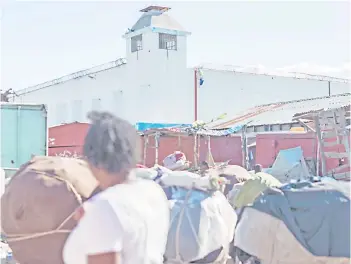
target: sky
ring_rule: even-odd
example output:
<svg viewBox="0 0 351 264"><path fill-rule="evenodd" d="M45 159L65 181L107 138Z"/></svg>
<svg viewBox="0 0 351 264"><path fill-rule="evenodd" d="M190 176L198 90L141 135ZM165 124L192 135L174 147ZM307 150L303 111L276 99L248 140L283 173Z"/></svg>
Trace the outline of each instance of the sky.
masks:
<svg viewBox="0 0 351 264"><path fill-rule="evenodd" d="M89 2L71 2L67 1L53 2L7 1L2 5L1 20L1 89L21 89L125 56L125 40L121 37L137 20L141 14L139 10L150 5L161 5L171 7L169 14L179 22L184 28L193 33L188 39L188 67L205 63L247 66L258 66L270 69L285 68L289 70L335 76L348 77L351 72L351 43L350 28L351 8L350 1L275 1L188 2L157 2L153 1L135 2L105 2L101 1Z"/></svg>

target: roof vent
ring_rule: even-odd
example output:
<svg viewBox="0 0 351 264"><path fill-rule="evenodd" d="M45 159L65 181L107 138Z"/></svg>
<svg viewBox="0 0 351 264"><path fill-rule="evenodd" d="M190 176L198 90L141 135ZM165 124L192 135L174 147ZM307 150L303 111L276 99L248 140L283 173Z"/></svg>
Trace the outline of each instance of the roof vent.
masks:
<svg viewBox="0 0 351 264"><path fill-rule="evenodd" d="M152 11L157 11L162 13L166 12L172 8L160 6L150 6L145 8L139 11L145 13Z"/></svg>

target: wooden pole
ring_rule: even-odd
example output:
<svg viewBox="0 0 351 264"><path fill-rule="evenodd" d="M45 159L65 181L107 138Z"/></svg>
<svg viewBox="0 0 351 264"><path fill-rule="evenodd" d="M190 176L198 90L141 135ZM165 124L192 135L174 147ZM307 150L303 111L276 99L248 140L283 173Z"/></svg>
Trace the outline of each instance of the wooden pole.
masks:
<svg viewBox="0 0 351 264"><path fill-rule="evenodd" d="M320 172L320 144L318 138L316 139L317 143L317 147L316 160L316 176L319 176Z"/></svg>
<svg viewBox="0 0 351 264"><path fill-rule="evenodd" d="M210 159L211 155L211 137L209 136L207 136L207 150L208 152L207 157L207 161L210 166L211 160L210 162L211 157Z"/></svg>
<svg viewBox="0 0 351 264"><path fill-rule="evenodd" d="M144 136L144 144L143 159L143 163L144 167L146 165L147 153L148 144L149 136L147 135L148 136Z"/></svg>
<svg viewBox="0 0 351 264"><path fill-rule="evenodd" d="M197 152L197 135L195 132L194 137L194 150L193 148L194 154L194 168L196 169L198 168L198 164L197 157L198 159Z"/></svg>
<svg viewBox="0 0 351 264"><path fill-rule="evenodd" d="M198 117L198 85L197 74L197 70L195 67L194 72L194 122L197 121Z"/></svg>
<svg viewBox="0 0 351 264"><path fill-rule="evenodd" d="M155 138L155 165L159 164L158 163L159 153L159 141L160 135L157 131L155 134L154 140Z"/></svg>
<svg viewBox="0 0 351 264"><path fill-rule="evenodd" d="M200 150L201 140L201 136L199 135L197 135L197 160L199 164L200 160Z"/></svg>
<svg viewBox="0 0 351 264"><path fill-rule="evenodd" d="M321 132L319 120L319 116L317 115L315 115L314 118L315 124L315 128L318 140L318 142L320 153L320 157L322 168L322 176L326 176L326 168L325 157L323 147L322 135Z"/></svg>
<svg viewBox="0 0 351 264"><path fill-rule="evenodd" d="M243 126L242 131L242 157L243 155L242 160L242 166L246 169L248 169L247 158L247 143L246 130L246 126L247 125Z"/></svg>

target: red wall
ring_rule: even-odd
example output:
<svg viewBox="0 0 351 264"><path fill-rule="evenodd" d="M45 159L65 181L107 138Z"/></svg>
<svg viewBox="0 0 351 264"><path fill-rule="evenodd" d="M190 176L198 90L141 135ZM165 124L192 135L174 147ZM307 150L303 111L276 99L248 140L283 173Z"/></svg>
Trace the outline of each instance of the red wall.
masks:
<svg viewBox="0 0 351 264"><path fill-rule="evenodd" d="M317 139L313 133L294 133L288 132L282 133L256 134L256 163L260 164L264 167L268 167L272 165L280 149L281 150L300 146L302 147L305 158L309 158L316 159L317 145ZM58 155L67 152L74 154L81 155L85 136L90 124L78 123L73 123L49 128L49 156ZM211 150L213 157L216 162L231 160L230 164L242 165L241 136L233 136L231 137L211 137ZM190 136L183 136L179 142L177 137L161 137L159 148L159 164L162 164L162 160L168 155L177 150L184 152L188 160L193 162L194 137ZM155 154L154 141L153 137L149 137L149 144L147 150L146 166L154 166ZM205 160L207 153L207 139L201 139L200 144L200 161ZM327 171L338 166L339 159L327 159ZM341 145L330 147L324 151L333 151L344 152L345 148ZM144 137L141 137L141 162L142 162L144 143ZM350 170L350 168L343 170L346 171Z"/></svg>
<svg viewBox="0 0 351 264"><path fill-rule="evenodd" d="M89 124L83 123L72 123L49 128L49 156L59 155L64 153L68 154L69 153L78 155L82 155L82 147L84 143L84 138L89 128ZM241 139L239 135L232 137L211 137L211 150L213 157L216 162L226 161L231 159L231 164L242 165ZM160 137L159 154L159 164L162 164L163 158L177 150L179 150L185 153L189 161L193 162L193 156L194 140L192 136L181 137L180 144L178 144L178 137ZM149 137L149 144L147 150L146 164L149 166L153 166L155 160L154 137ZM200 161L205 160L207 156L207 139L201 139L200 144ZM141 137L141 163L143 158L144 137Z"/></svg>
<svg viewBox="0 0 351 264"><path fill-rule="evenodd" d="M317 142L315 137L313 133L278 133L272 134L257 134L256 139L256 163L260 164L264 167L268 167L272 165L276 157L280 150L292 148L296 147L301 146L305 158L315 158L317 149Z"/></svg>
<svg viewBox="0 0 351 264"><path fill-rule="evenodd" d="M68 152L72 154L82 155L82 147L84 143L84 139L90 125L86 123L70 123L72 124L67 124L53 127L49 128L49 155L52 156L63 154Z"/></svg>
<svg viewBox="0 0 351 264"><path fill-rule="evenodd" d="M260 164L264 167L268 167L272 165L279 151L285 149L301 146L305 158L311 158L316 160L317 154L317 138L314 133L292 133L286 132L288 133L262 134L258 134L256 137L256 163ZM327 171L339 166L339 159L326 159L326 166ZM345 149L343 145L338 145L328 148L324 148L324 151L345 152ZM341 170L340 172L344 172L350 170L350 168L346 168L345 170ZM332 140L336 139L329 139Z"/></svg>
<svg viewBox="0 0 351 264"><path fill-rule="evenodd" d="M241 136L234 136L232 137L211 137L211 152L213 157L216 162L221 162L231 160L230 164L241 165L242 161ZM158 163L162 164L163 159L168 155L172 153L177 150L184 152L186 156L189 161L193 162L194 158L194 136L187 136L181 137L179 142L178 137L170 137L162 136L160 140L158 152ZM155 143L153 137L149 137L149 143L147 148L146 163L147 166L153 166L155 162ZM200 142L199 160L201 161L206 160L208 150L207 139L201 139ZM142 156L143 154L143 146L142 148ZM142 142L142 146L144 145Z"/></svg>

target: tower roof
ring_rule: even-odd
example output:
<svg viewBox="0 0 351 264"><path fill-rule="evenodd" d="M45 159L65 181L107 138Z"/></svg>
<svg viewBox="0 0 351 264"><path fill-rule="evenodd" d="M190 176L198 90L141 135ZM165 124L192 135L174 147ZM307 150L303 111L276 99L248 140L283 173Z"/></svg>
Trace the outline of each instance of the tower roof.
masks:
<svg viewBox="0 0 351 264"><path fill-rule="evenodd" d="M183 27L174 19L167 14L165 12L169 10L171 8L166 7L156 6L150 6L146 8L139 11L144 13L143 14L131 29L132 32L135 31L148 27L152 27L165 29L181 31L185 31Z"/></svg>

